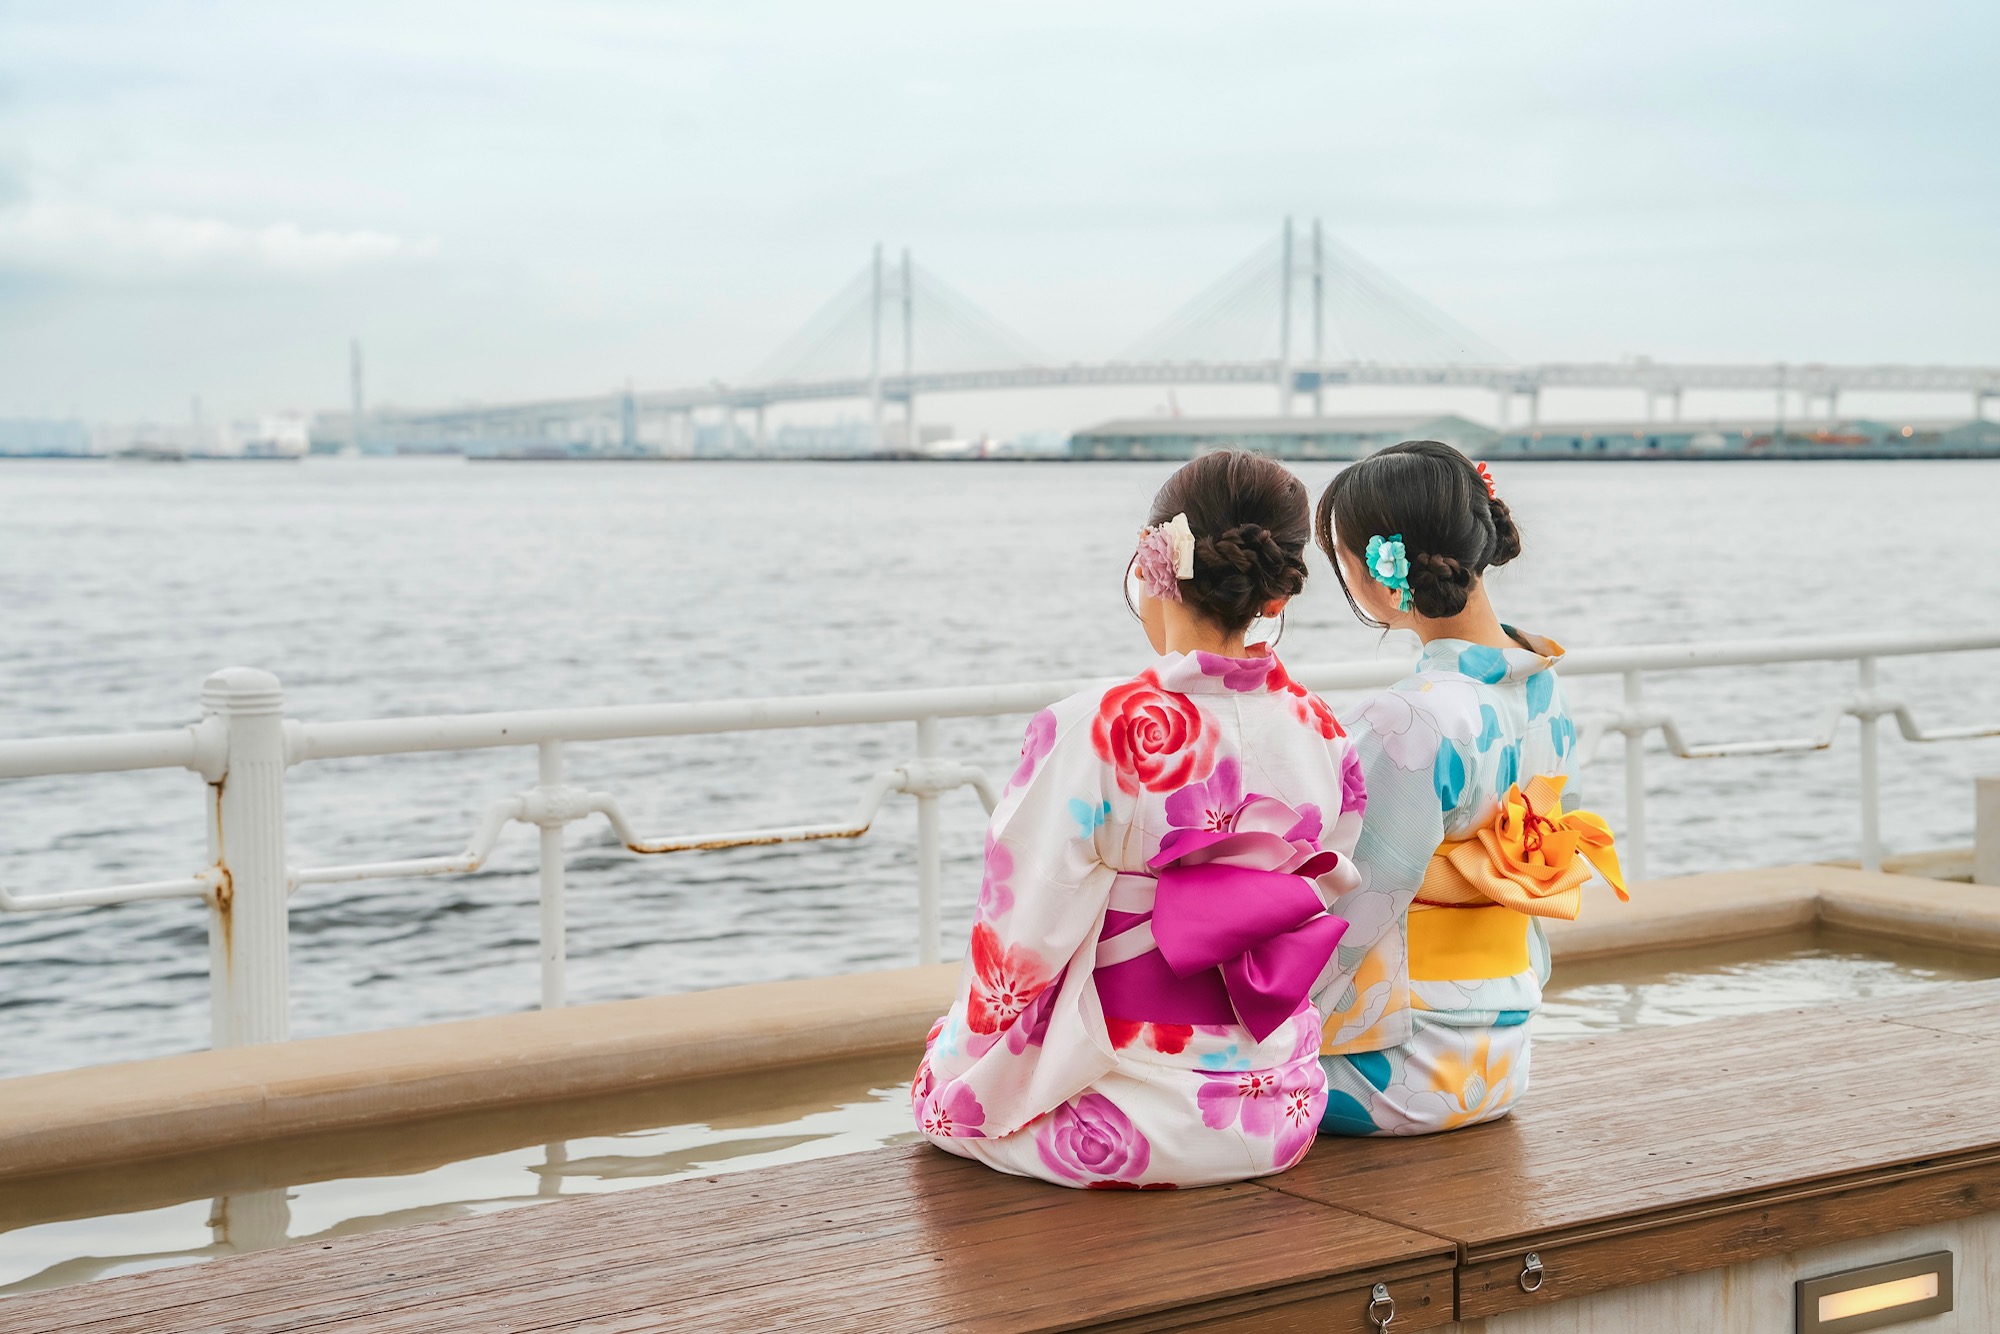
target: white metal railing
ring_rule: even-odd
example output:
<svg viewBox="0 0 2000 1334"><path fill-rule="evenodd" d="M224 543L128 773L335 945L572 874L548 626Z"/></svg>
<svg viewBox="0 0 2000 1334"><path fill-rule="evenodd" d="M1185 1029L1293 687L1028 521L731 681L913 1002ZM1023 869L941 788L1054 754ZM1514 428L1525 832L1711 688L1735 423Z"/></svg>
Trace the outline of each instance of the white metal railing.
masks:
<svg viewBox="0 0 2000 1334"><path fill-rule="evenodd" d="M942 719L1030 713L1101 680L319 723L285 720L280 682L266 671L231 667L204 683L202 720L181 730L0 742L0 779L168 768L193 770L208 783L209 864L186 878L26 895L0 887L0 911L25 912L178 897L202 898L210 907L211 1040L218 1047L284 1039L289 1035L288 901L300 887L365 880L469 873L480 869L511 822L539 829L542 1005L558 1007L565 1001L565 826L600 815L632 853L656 854L862 836L893 792L916 798L919 960L939 960L942 854L939 797L959 787L972 786L990 812L997 796L984 771L939 755L939 724ZM1631 878L1644 878L1646 858L1644 739L1657 729L1675 756L1705 758L1820 750L1831 746L1843 717L1855 717L1861 732L1861 864L1878 870L1881 859L1877 735L1879 719L1893 715L1905 740L1920 743L2000 735L2000 723L1930 730L1918 726L1906 703L1878 692L1876 666L1880 658L2000 649L2000 634L1865 636L1577 650L1564 660L1565 677L1615 675L1624 679L1623 709L1582 722L1578 762L1587 765L1610 733L1624 736L1627 809L1620 850ZM611 793L571 786L564 779L564 749L571 743L872 724L913 725L915 758L872 777L846 821L646 839L636 832ZM455 855L303 868L290 867L286 857L285 773L293 765L335 758L532 745L538 756L537 784L488 807L463 851ZM1691 745L1672 714L1645 706L1642 678L1650 672L1841 660L1858 664L1858 690L1828 704L1817 731L1803 737ZM1385 659L1294 670L1297 680L1321 692L1380 688L1409 673L1409 659Z"/></svg>

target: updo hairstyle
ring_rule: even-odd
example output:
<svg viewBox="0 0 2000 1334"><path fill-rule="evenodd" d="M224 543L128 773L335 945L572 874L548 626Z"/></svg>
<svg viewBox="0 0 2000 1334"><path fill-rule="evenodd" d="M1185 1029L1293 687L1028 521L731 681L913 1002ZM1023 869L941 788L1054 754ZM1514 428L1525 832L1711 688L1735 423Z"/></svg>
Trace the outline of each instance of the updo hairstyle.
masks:
<svg viewBox="0 0 2000 1334"><path fill-rule="evenodd" d="M1156 495L1147 520L1148 527L1166 523L1183 513L1196 540L1192 577L1180 582L1183 603L1233 635L1249 626L1270 602L1299 594L1308 574L1303 554L1310 530L1310 496L1303 482L1280 463L1260 454L1231 449L1203 454L1174 472Z"/></svg>
<svg viewBox="0 0 2000 1334"><path fill-rule="evenodd" d="M1506 502L1492 496L1475 464L1457 449L1438 441L1405 441L1342 469L1323 493L1316 511L1315 538L1334 566L1351 607L1362 622L1379 626L1356 602L1337 557L1337 540L1365 565L1367 544L1371 536L1401 536L1409 566L1408 579L1412 608L1419 615L1437 620L1461 613L1476 580L1489 568L1505 564L1521 553L1521 538Z"/></svg>

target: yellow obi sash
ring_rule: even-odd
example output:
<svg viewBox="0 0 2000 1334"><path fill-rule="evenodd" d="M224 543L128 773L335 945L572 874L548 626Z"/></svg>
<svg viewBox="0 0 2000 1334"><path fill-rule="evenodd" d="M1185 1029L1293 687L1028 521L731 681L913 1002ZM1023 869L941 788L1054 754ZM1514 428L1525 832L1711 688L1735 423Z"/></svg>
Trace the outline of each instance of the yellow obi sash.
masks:
<svg viewBox="0 0 2000 1334"><path fill-rule="evenodd" d="M1628 899L1609 827L1601 817L1586 811L1561 812L1560 799L1565 780L1562 776L1536 776L1524 792L1518 784L1510 788L1492 822L1467 839L1446 841L1434 852L1407 919L1409 977L1418 981L1481 980L1511 976L1529 968L1529 916L1575 920L1581 908L1581 889L1595 867L1623 901Z"/></svg>

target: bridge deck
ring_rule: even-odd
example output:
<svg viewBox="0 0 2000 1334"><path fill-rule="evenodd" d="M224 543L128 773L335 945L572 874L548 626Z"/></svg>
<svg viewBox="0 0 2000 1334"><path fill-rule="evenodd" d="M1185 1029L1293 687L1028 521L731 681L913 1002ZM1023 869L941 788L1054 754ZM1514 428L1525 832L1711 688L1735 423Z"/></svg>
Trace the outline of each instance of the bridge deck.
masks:
<svg viewBox="0 0 2000 1334"><path fill-rule="evenodd" d="M77 1286L0 1302L0 1326L13 1334L228 1331L659 1331L691 1328L948 1329L1015 1332L1078 1329L1364 1330L1371 1285L1386 1281L1398 1305L1395 1329L1411 1330L2000 1208L2000 1128L1987 1111L2000 1095L2000 982L1954 985L1898 1002L1800 1011L1544 1047L1525 1107L1510 1121L1423 1141L1323 1141L1299 1170L1261 1182L1187 1193L1077 1193L999 1176L923 1146L583 1199ZM1528 1250L1547 1265L1547 1283L1531 1296L1517 1282Z"/></svg>

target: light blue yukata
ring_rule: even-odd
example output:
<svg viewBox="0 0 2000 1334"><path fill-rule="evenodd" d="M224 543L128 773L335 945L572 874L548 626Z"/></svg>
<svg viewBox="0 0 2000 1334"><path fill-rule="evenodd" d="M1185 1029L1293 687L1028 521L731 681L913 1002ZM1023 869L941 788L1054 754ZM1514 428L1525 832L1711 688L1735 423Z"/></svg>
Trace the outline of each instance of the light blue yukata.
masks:
<svg viewBox="0 0 2000 1334"><path fill-rule="evenodd" d="M1441 846L1477 838L1494 823L1509 789L1538 777L1563 778L1571 761L1577 735L1554 670L1561 646L1508 628L1523 646L1504 649L1444 638L1425 644L1415 673L1369 699L1342 719L1356 746L1366 783L1366 806L1353 860L1361 882L1330 907L1350 924L1315 1000L1326 1017L1322 1053L1330 1096L1321 1129L1338 1134L1421 1134L1501 1117L1528 1086L1528 1021L1540 1005L1549 965L1547 942L1538 919L1500 907L1481 910L1504 915L1516 935L1504 963L1481 968L1479 957L1439 950L1431 927L1473 921L1473 916L1417 901Z"/></svg>

